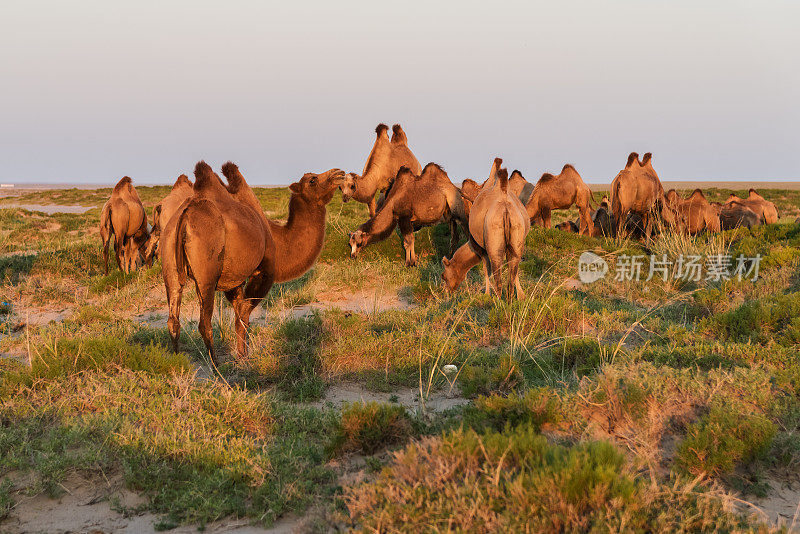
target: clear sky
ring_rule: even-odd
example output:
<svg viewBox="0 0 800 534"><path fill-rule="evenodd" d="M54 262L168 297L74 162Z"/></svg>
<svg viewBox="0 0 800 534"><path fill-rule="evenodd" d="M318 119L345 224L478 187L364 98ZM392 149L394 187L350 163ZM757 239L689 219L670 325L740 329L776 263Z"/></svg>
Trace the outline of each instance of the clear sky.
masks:
<svg viewBox="0 0 800 534"><path fill-rule="evenodd" d="M251 184L287 184L307 172L337 167L361 173L378 122L402 123L420 163L439 162L454 180L485 176L495 155L531 179L571 161L587 182L608 183L623 165L629 151L650 152L661 180L800 180L800 1L691 0L485 1L281 1L73 1L3 0L0 10L0 182L114 182L127 173L138 183L169 183L203 157L217 170L229 158L237 163Z"/></svg>

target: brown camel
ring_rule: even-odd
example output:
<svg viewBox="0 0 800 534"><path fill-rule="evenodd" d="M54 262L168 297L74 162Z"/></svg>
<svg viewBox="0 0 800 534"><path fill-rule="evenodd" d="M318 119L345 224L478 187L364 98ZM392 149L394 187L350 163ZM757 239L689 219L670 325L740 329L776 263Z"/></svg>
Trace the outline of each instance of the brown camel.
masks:
<svg viewBox="0 0 800 534"><path fill-rule="evenodd" d="M534 188L526 207L531 222L542 225L546 228L551 228L551 211L558 209L567 209L574 204L578 207L580 215L580 233L590 235L594 234L593 223L590 213L590 202L594 200L591 191L571 164L566 164L559 175L555 176L549 173L544 173Z"/></svg>
<svg viewBox="0 0 800 534"><path fill-rule="evenodd" d="M504 264L508 264L508 280L506 293L509 298L515 293L518 298L523 298L524 294L519 282L518 269L524 249L525 239L530 227L530 221L525 207L519 199L510 189L507 170L501 168L502 162L501 158L496 158L491 169L489 179L475 200L469 219L469 242L461 247L453 256L453 262L443 257L442 262L445 268L443 279L446 287L453 290L462 281L468 269L475 264L475 259L468 252L478 256L484 263L485 273L489 273L487 279L487 288L489 279L497 297L502 297L501 280L501 269Z"/></svg>
<svg viewBox="0 0 800 534"><path fill-rule="evenodd" d="M608 196L604 195L601 200L597 210L592 213L592 218L594 225L593 237L613 237L614 226L611 214L612 213Z"/></svg>
<svg viewBox="0 0 800 534"><path fill-rule="evenodd" d="M416 266L416 257L414 245L414 232L423 227L433 225L443 220L449 222L451 235L451 251L455 250L458 239L457 225L461 224L467 232L467 218L459 189L452 183L444 170L436 163L428 163L418 177L408 167L401 167L384 200L377 213L350 235L349 241L352 257L356 257L365 246L386 239L397 225L403 237L403 244L406 254L406 266Z"/></svg>
<svg viewBox="0 0 800 534"><path fill-rule="evenodd" d="M742 199L732 193L726 201L726 205L734 202L738 202L755 212L762 220L763 224L772 224L777 223L779 216L775 204L765 199L751 188L747 199Z"/></svg>
<svg viewBox="0 0 800 534"><path fill-rule="evenodd" d="M704 231L709 232L719 232L721 229L720 217L715 209L708 201L705 197L702 191L698 187L688 198L678 200L678 212L682 219L684 229L691 235L696 235Z"/></svg>
<svg viewBox="0 0 800 534"><path fill-rule="evenodd" d="M180 329L179 313L182 292L188 278L194 280L201 309L199 330L210 356L214 359L213 337L211 323L215 291L222 291L233 307L235 317L237 357L244 357L247 351L246 337L251 313L275 282L288 281L301 275L313 265L322 248L325 231L326 205L330 202L345 173L335 168L321 174L308 173L290 187L289 215L286 224L278 224L266 218L255 196L235 164L228 162L221 169L228 182L227 187L204 161L196 165L193 195L167 223L162 234L162 269L169 306L168 328L177 352Z"/></svg>
<svg viewBox="0 0 800 534"><path fill-rule="evenodd" d="M159 240L164 227L166 224L179 209L185 200L193 195L193 185L185 174L181 174L175 182L169 194L153 208L153 223L149 240L147 245L145 257L151 264L156 254L160 255Z"/></svg>
<svg viewBox="0 0 800 534"><path fill-rule="evenodd" d="M149 238L147 217L141 201L129 177L125 176L114 187L110 198L104 205L101 211L100 222L100 233L103 250L105 275L108 275L108 248L113 234L115 253L118 267L127 274L138 268L143 263L146 244Z"/></svg>
<svg viewBox="0 0 800 534"><path fill-rule="evenodd" d="M633 212L642 218L645 239L649 242L652 235L654 213L660 214L664 223L670 226L676 226L678 222L677 213L674 207L669 204L660 181L651 163L651 154L647 152L640 163L637 153L633 152L629 156L625 167L613 180L611 186L611 201L613 217L616 225L616 234L621 235L626 224L629 212Z"/></svg>
<svg viewBox="0 0 800 534"><path fill-rule="evenodd" d="M740 227L745 227L749 229L763 224L763 219L751 209L740 202L732 201L725 204L717 202L711 204L719 216L722 230L728 230Z"/></svg>
<svg viewBox="0 0 800 534"><path fill-rule="evenodd" d="M361 176L354 173L347 174L341 186L343 202L347 202L350 198L368 205L370 217L375 217L377 206L375 198L376 193L385 191L389 186L400 168L404 166L408 168L415 174L420 174L421 165L408 147L406 134L398 123L391 128L393 132L391 141L388 136L388 126L380 123L376 128L377 137L368 158Z"/></svg>
<svg viewBox="0 0 800 534"><path fill-rule="evenodd" d="M580 219L575 220L577 221L572 221L568 220L560 223L554 227L557 229L569 233L579 233L579 227Z"/></svg>

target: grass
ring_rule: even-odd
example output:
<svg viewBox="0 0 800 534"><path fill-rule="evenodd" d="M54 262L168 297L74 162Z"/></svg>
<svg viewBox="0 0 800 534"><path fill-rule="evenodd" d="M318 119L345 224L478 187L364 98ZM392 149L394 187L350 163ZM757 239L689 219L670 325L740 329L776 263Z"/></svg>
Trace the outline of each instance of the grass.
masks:
<svg viewBox="0 0 800 534"><path fill-rule="evenodd" d="M183 294L181 353L173 354L165 323L166 306L159 265L125 276L111 260L109 276L104 275L96 224L109 190L46 191L18 202L92 205L86 214L47 214L0 208L0 353L0 391L0 519L31 494L58 495L75 473L90 479L116 474L125 487L146 497L143 508L160 515L159 529L190 523L201 526L230 516L265 525L292 515L316 517L308 529L510 531L526 526L533 531L624 530L744 531L762 528L762 518L745 516L741 503L769 492L762 480L790 478L800 464L800 321L800 227L791 223L800 201L797 192L766 191L784 217L781 224L712 236L663 235L647 250L636 241L593 238L533 227L520 268L526 298L508 303L483 295L482 273L475 268L455 295L439 288L442 258L450 239L443 225L416 233L418 268L404 268L399 237L394 234L353 261L348 256L347 233L366 219L366 206L334 200L329 207L326 243L316 266L300 279L275 286L252 318L249 358L210 368L196 327L197 301L191 286ZM673 260L681 254L762 255L758 280L614 280L621 256L651 253ZM588 249L608 261L610 276L591 284L576 284L578 256ZM219 297L213 327L219 354L232 355L233 331L229 305ZM289 193L284 189L256 189L255 194L270 217L285 218ZM138 188L148 213L167 188ZM362 402L331 403L340 388L361 391ZM19 325L42 313L66 317L55 323ZM555 213L554 224L576 214L569 210ZM452 395L466 405L443 409ZM723 200L728 191L711 190L706 196ZM302 315L301 305L327 303Z"/></svg>

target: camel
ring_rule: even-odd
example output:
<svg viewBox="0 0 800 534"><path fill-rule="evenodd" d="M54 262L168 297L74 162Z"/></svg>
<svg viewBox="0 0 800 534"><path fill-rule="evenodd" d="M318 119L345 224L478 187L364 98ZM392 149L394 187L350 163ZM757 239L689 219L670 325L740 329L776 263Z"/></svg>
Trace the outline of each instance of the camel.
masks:
<svg viewBox="0 0 800 534"><path fill-rule="evenodd" d="M101 211L100 222L100 236L102 242L105 274L108 275L108 248L113 234L116 260L119 269L128 274L142 265L144 257L145 247L149 237L147 216L141 201L133 185L130 177L125 176L114 187L110 198L104 205Z"/></svg>
<svg viewBox="0 0 800 534"><path fill-rule="evenodd" d="M731 194L726 201L726 205L733 202L737 202L749 208L759 216L764 224L772 224L777 223L779 217L775 204L765 199L755 191L752 187L746 199L740 199L736 194Z"/></svg>
<svg viewBox="0 0 800 534"><path fill-rule="evenodd" d="M688 198L678 200L678 213L682 218L685 231L690 235L696 235L704 231L709 232L719 232L721 229L720 217L715 209L708 201L705 197L702 191L698 187ZM668 197L667 202L671 201Z"/></svg>
<svg viewBox="0 0 800 534"><path fill-rule="evenodd" d="M502 162L501 158L496 158L490 172L490 178L474 201L469 220L469 242L461 247L453 256L452 260L442 259L444 267L443 282L450 291L460 284L469 269L483 259L488 289L490 280L496 296L502 297L500 273L503 264L508 264L508 280L506 294L511 299L513 290L518 298L522 298L524 294L519 281L518 270L524 248L526 235L531 227L527 211L517 195L510 190L507 170L501 168Z"/></svg>
<svg viewBox="0 0 800 534"><path fill-rule="evenodd" d="M655 171L652 166L650 153L646 153L640 162L637 152L633 152L629 155L625 168L617 174L611 185L611 201L613 217L616 225L616 234L621 235L627 221L627 216L631 211L641 217L644 228L644 235L647 242L651 239L653 228L653 213L659 213L666 225L673 226L678 224L677 214L674 207L668 202L661 183Z"/></svg>
<svg viewBox="0 0 800 534"><path fill-rule="evenodd" d="M368 245L386 239L395 227L399 226L406 255L406 266L416 266L416 256L414 244L414 232L423 227L433 225L443 220L449 221L451 237L450 250L454 250L458 240L457 224L461 224L467 233L467 218L463 202L458 188L452 183L444 170L438 165L431 162L426 165L418 177L407 167L401 167L376 215L358 227L350 236L351 257L355 258L362 249Z"/></svg>
<svg viewBox="0 0 800 534"><path fill-rule="evenodd" d="M593 225L590 213L590 202L594 201L591 191L571 164L566 164L559 175L555 176L549 173L544 173L535 186L526 207L531 222L542 225L546 228L551 228L551 211L557 209L566 209L574 204L578 207L580 215L580 234L594 234Z"/></svg>
<svg viewBox="0 0 800 534"><path fill-rule="evenodd" d="M724 204L717 202L711 203L719 217L722 230L728 230L740 227L744 227L751 229L756 226L763 224L763 220L751 209L742 203L735 201L731 201L730 203Z"/></svg>
<svg viewBox="0 0 800 534"><path fill-rule="evenodd" d="M593 237L609 237L613 236L613 229L614 227L611 212L610 202L608 196L604 195L601 200L597 210L591 214L594 227Z"/></svg>
<svg viewBox="0 0 800 534"><path fill-rule="evenodd" d="M166 287L169 310L168 326L174 349L178 350L180 327L179 315L182 292L188 278L194 281L201 308L199 330L211 358L215 362L211 323L215 291L222 291L234 309L236 334L236 356L241 359L247 355L246 337L251 312L265 296L273 284L297 278L313 266L322 248L325 234L326 207L341 183L344 173L335 168L321 174L307 173L297 182L290 185L289 215L286 224L279 224L266 218L255 196L236 165L230 162L223 165L222 171L228 182L227 187L203 160L196 167L193 194L167 223L162 234L162 273Z"/></svg>
<svg viewBox="0 0 800 534"><path fill-rule="evenodd" d="M169 194L157 204L153 209L153 223L149 241L146 248L145 259L151 263L156 254L160 255L159 240L163 228L166 224L178 210L183 202L193 194L193 185L185 174L181 174L175 182Z"/></svg>
<svg viewBox="0 0 800 534"><path fill-rule="evenodd" d="M367 159L362 175L351 173L347 174L341 186L342 198L345 203L351 199L368 204L370 217L374 217L377 211L377 204L375 198L376 192L383 192L388 188L400 168L404 166L408 168L415 174L419 174L421 170L421 165L407 145L407 137L401 126L396 123L392 128L393 133L390 141L388 134L388 126L382 123L377 126L375 131L377 135L374 145Z"/></svg>

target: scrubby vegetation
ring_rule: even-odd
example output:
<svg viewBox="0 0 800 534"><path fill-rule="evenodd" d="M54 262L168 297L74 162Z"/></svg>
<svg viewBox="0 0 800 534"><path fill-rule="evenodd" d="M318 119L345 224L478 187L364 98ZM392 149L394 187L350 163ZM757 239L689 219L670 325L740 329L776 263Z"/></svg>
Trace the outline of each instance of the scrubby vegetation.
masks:
<svg viewBox="0 0 800 534"><path fill-rule="evenodd" d="M0 208L0 521L11 521L27 496L63 494L72 476L113 481L145 497L142 507L123 512L155 512L161 529L183 524L206 525L231 516L267 526L281 518L304 518L301 530L422 531L742 531L775 529L779 518L759 499L780 492L800 467L800 227L793 223L800 201L795 192L763 191L784 216L777 225L695 238L664 235L649 251L633 241L591 238L533 227L521 268L525 300L507 303L482 295L483 277L477 268L455 295L440 290L441 259L450 241L444 226L417 233L418 268L405 269L397 236L366 249L358 262L348 258L347 233L366 218L366 206L334 200L329 209L327 240L318 265L301 279L277 286L253 317L249 360L210 365L196 330L197 302L191 289L184 294L182 353L172 354L166 327L165 297L158 264L129 275L102 273L97 218L109 191L47 191L15 202L78 204L93 208L84 214L47 214ZM676 259L681 254L762 255L758 280L646 279L615 280L615 269L623 256L650 254ZM589 249L609 263L609 275L590 285L577 281L577 257ZM230 355L233 338L230 309L220 297L214 322L219 354ZM286 217L288 193L285 189L255 189L268 217ZM148 211L166 192L166 188L138 188ZM728 190L708 193L710 200L724 199ZM557 212L554 224L575 214Z"/></svg>

